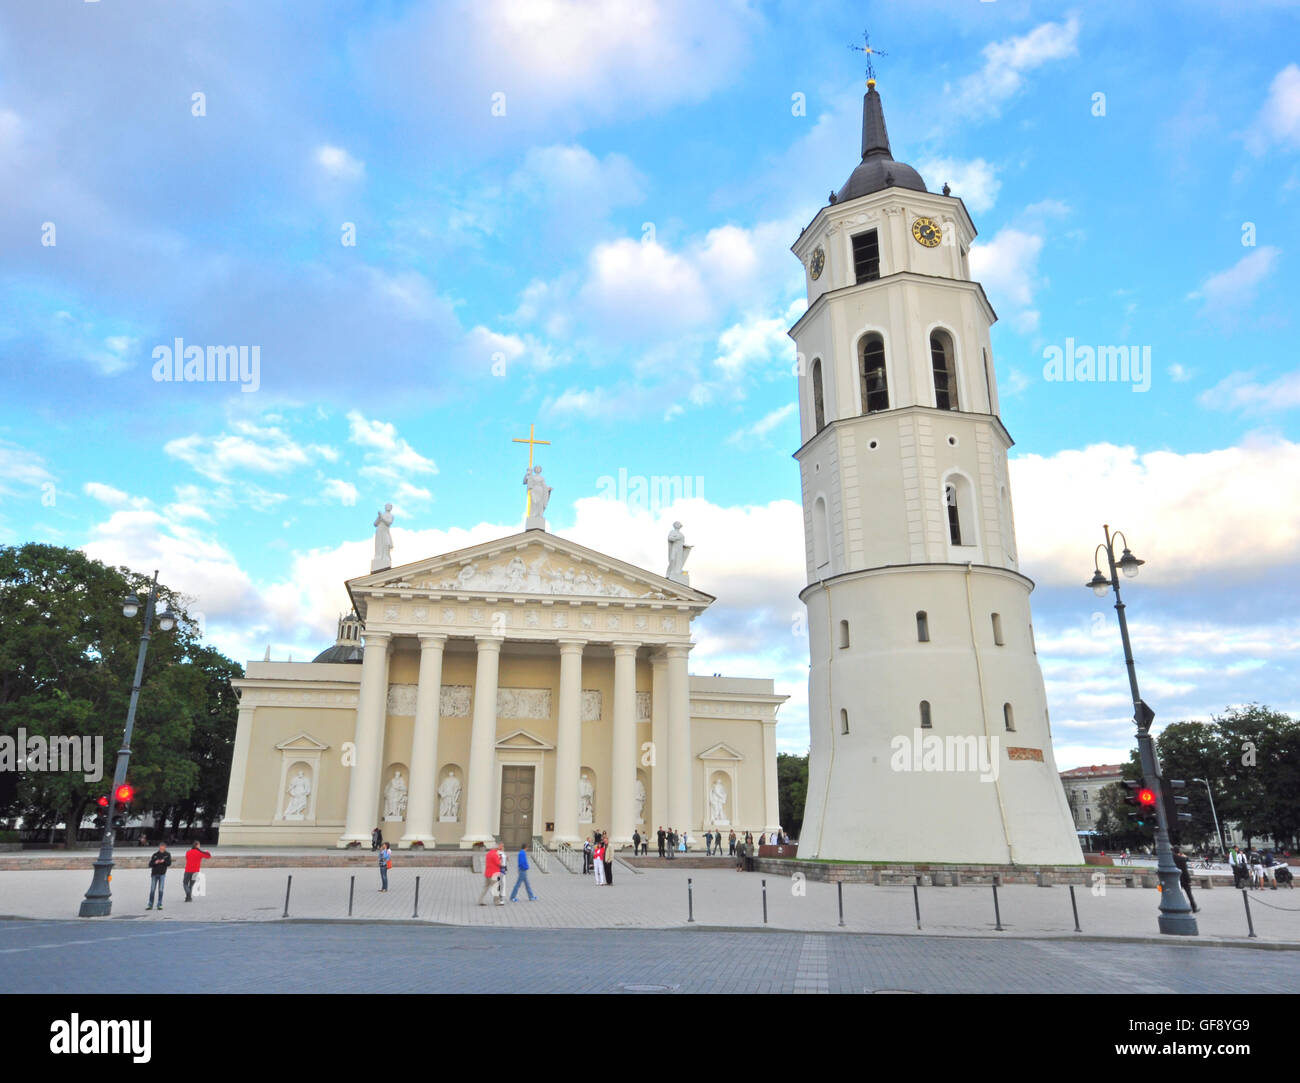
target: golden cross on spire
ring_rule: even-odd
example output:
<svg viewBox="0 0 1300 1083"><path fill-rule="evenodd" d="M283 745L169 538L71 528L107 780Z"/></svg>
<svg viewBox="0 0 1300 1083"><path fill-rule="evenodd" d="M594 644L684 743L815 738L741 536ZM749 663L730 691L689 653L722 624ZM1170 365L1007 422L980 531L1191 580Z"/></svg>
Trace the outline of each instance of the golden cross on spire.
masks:
<svg viewBox="0 0 1300 1083"><path fill-rule="evenodd" d="M529 446L529 460L527 473L531 473L533 466L533 459L534 445L550 445L550 441L536 439L534 434L535 428L535 424L530 424L530 434L528 438L512 438L512 442L527 443ZM526 517L531 514L531 492L526 498Z"/></svg>
<svg viewBox="0 0 1300 1083"><path fill-rule="evenodd" d="M864 44L860 46L853 44L848 46L851 50L864 52L866 60L867 87L875 87L875 75L872 57L888 55L884 51L876 49L870 45L868 32L864 30L863 37Z"/></svg>

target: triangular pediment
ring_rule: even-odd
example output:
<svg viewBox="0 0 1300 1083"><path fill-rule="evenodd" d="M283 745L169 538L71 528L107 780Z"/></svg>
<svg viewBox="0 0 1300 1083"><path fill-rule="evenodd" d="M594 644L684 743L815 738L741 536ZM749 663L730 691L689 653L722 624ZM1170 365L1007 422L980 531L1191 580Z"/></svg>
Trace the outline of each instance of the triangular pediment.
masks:
<svg viewBox="0 0 1300 1083"><path fill-rule="evenodd" d="M330 746L321 742L309 734L303 731L282 743L276 745L275 749L283 751L295 751L318 752L327 750Z"/></svg>
<svg viewBox="0 0 1300 1083"><path fill-rule="evenodd" d="M559 596L685 604L701 610L714 600L712 596L545 531L533 530L348 580L347 587L354 596L377 590L469 597L498 596L552 597Z"/></svg>
<svg viewBox="0 0 1300 1083"><path fill-rule="evenodd" d="M745 757L733 748L725 743L717 743L699 754L698 758L702 760L716 760L743 761Z"/></svg>
<svg viewBox="0 0 1300 1083"><path fill-rule="evenodd" d="M555 746L532 733L523 729L519 729L498 739L495 747L499 749L528 750L553 750Z"/></svg>

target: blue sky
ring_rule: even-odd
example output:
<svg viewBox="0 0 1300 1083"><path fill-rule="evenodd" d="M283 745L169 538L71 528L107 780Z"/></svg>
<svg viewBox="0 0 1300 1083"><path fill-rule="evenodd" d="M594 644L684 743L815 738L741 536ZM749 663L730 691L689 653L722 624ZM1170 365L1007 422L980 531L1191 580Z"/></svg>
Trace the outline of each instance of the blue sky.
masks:
<svg viewBox="0 0 1300 1083"><path fill-rule="evenodd" d="M519 528L525 455L511 440L537 424L555 531L658 571L672 518L685 521L694 583L720 599L698 628L695 670L774 677L791 698L778 733L784 751L806 748L806 643L798 629L802 560L790 325L802 310L803 274L788 245L857 163L863 58L846 47L870 26L894 155L963 198L981 234L971 262L1000 318L992 338L1004 420L1016 441L1012 476L1022 567L1037 580L1035 617L1061 767L1125 758L1131 729L1113 619L1081 588L1104 520L1124 529L1148 564L1128 595L1145 694L1163 722L1254 700L1299 712L1300 368L1294 343L1300 130L1297 4L922 2L907 4L344 3L317 5L59 0L0 12L0 347L7 387L0 413L0 542L50 541L150 570L191 596L214 643L236 657L309 657L331 641L344 578L367 571L374 509L396 504L395 560L412 560ZM153 350L180 337L186 344L258 347L258 387L153 380ZM1045 380L1044 352L1067 343L1150 347L1151 387ZM675 506L647 506L606 481L676 478L687 495Z"/></svg>

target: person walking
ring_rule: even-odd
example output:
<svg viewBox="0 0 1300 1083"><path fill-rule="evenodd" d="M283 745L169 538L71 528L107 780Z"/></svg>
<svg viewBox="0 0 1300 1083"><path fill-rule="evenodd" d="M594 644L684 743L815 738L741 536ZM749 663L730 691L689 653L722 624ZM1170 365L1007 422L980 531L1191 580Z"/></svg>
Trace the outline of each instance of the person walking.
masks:
<svg viewBox="0 0 1300 1083"><path fill-rule="evenodd" d="M593 844L592 837L588 836L583 846L583 875L592 873L593 859Z"/></svg>
<svg viewBox="0 0 1300 1083"><path fill-rule="evenodd" d="M595 841L593 852L593 859L594 881L597 886L604 886L604 874L605 870L604 855L604 845L601 837L597 834Z"/></svg>
<svg viewBox="0 0 1300 1083"><path fill-rule="evenodd" d="M517 878L510 897L511 902L517 902L517 895L520 885L524 886L529 901L536 901L538 897L534 893L528 880L527 873L530 867L526 847L521 846L517 856Z"/></svg>
<svg viewBox="0 0 1300 1083"><path fill-rule="evenodd" d="M612 886L613 849L607 831L603 836L602 841L604 860L604 878L606 886Z"/></svg>
<svg viewBox="0 0 1300 1083"><path fill-rule="evenodd" d="M745 866L746 846L745 842L741 841L734 847L735 865L736 871L743 871Z"/></svg>
<svg viewBox="0 0 1300 1083"><path fill-rule="evenodd" d="M378 890L382 893L388 891L388 871L391 866L391 849L386 842L380 846L378 860L381 879L381 888Z"/></svg>
<svg viewBox="0 0 1300 1083"><path fill-rule="evenodd" d="M1229 856L1229 862L1234 881L1234 888L1241 888L1243 883L1249 876L1244 855L1236 844L1232 845Z"/></svg>
<svg viewBox="0 0 1300 1083"><path fill-rule="evenodd" d="M197 876L201 875L200 869L202 860L211 858L212 854L199 848L198 842L194 841L186 854L185 870L183 876L183 889L185 893L185 902L191 902L193 885Z"/></svg>
<svg viewBox="0 0 1300 1083"><path fill-rule="evenodd" d="M160 842L158 849L150 858L148 864L151 879L147 911L154 908L155 888L157 895L157 909L161 910L163 906L163 897L165 876L172 860L171 854L167 852L166 842Z"/></svg>
<svg viewBox="0 0 1300 1083"><path fill-rule="evenodd" d="M661 825L657 831L658 854L661 859L665 858L665 847L667 835L663 827Z"/></svg>
<svg viewBox="0 0 1300 1083"><path fill-rule="evenodd" d="M706 830L706 856L711 856L712 852L713 835L711 830Z"/></svg>
<svg viewBox="0 0 1300 1083"><path fill-rule="evenodd" d="M734 856L735 854L737 842L737 837L734 829L731 829L729 833L729 856Z"/></svg>
<svg viewBox="0 0 1300 1083"><path fill-rule="evenodd" d="M484 900L489 894L493 895L496 905L501 906L505 905L502 882L503 876L503 860L504 854L501 844L497 843L494 847L488 850L485 857L484 875L485 879L484 886L478 900L478 905L488 905Z"/></svg>
<svg viewBox="0 0 1300 1083"><path fill-rule="evenodd" d="M1180 846L1175 846L1172 856L1174 863L1180 871L1180 883L1186 895L1194 913L1199 912L1199 908L1195 903L1192 891L1188 860Z"/></svg>
<svg viewBox="0 0 1300 1083"><path fill-rule="evenodd" d="M634 830L632 838L633 844L633 856L637 856L640 852L641 838L639 831Z"/></svg>
<svg viewBox="0 0 1300 1083"><path fill-rule="evenodd" d="M378 825L372 832L371 841L372 852L377 851L383 843L382 830Z"/></svg>

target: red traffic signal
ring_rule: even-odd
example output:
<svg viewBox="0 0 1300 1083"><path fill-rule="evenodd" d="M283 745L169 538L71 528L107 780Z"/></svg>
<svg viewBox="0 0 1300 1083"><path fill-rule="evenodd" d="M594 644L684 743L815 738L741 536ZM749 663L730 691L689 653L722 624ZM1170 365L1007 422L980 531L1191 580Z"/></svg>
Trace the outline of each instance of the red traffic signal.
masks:
<svg viewBox="0 0 1300 1083"><path fill-rule="evenodd" d="M1156 794L1152 789L1144 787L1138 791L1137 798L1139 805L1150 808L1153 807L1156 801Z"/></svg>
<svg viewBox="0 0 1300 1083"><path fill-rule="evenodd" d="M133 786L128 783L124 783L116 788L114 796L118 805L126 805L130 803L133 798L135 791Z"/></svg>
<svg viewBox="0 0 1300 1083"><path fill-rule="evenodd" d="M98 807L103 808L107 808L110 802L108 796L100 796L97 800Z"/></svg>

